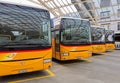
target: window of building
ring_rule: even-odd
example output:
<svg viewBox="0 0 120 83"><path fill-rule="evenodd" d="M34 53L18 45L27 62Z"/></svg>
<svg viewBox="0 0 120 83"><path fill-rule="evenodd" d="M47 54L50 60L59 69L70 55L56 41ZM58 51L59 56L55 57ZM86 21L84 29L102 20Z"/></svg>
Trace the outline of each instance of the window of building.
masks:
<svg viewBox="0 0 120 83"><path fill-rule="evenodd" d="M106 24L100 25L107 30L111 29L110 28L110 24L108 24L110 23Z"/></svg>
<svg viewBox="0 0 120 83"><path fill-rule="evenodd" d="M120 30L120 22L118 22L118 29L116 30Z"/></svg>
<svg viewBox="0 0 120 83"><path fill-rule="evenodd" d="M120 17L120 9L118 9L117 12L117 16Z"/></svg>
<svg viewBox="0 0 120 83"><path fill-rule="evenodd" d="M100 0L100 7L106 7L110 6L111 0Z"/></svg>
<svg viewBox="0 0 120 83"><path fill-rule="evenodd" d="M117 0L117 3L120 4L120 0Z"/></svg>
<svg viewBox="0 0 120 83"><path fill-rule="evenodd" d="M105 11L100 13L101 19L106 19L110 18L110 11Z"/></svg>

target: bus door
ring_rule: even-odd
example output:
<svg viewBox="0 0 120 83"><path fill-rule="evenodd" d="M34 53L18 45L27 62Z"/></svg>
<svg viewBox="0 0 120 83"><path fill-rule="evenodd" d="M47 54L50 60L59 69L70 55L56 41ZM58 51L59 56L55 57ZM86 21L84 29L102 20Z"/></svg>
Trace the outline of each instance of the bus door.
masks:
<svg viewBox="0 0 120 83"><path fill-rule="evenodd" d="M58 59L60 59L60 38L59 31L55 31L55 57Z"/></svg>

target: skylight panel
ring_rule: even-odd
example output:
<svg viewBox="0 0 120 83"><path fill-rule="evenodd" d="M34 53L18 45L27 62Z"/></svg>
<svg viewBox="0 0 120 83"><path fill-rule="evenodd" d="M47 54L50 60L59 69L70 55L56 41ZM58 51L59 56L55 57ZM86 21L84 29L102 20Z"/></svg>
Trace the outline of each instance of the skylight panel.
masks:
<svg viewBox="0 0 120 83"><path fill-rule="evenodd" d="M48 2L47 4L50 8L54 8L54 6L50 3L52 2Z"/></svg>
<svg viewBox="0 0 120 83"><path fill-rule="evenodd" d="M67 7L70 12L74 12L73 11L70 6L67 6Z"/></svg>
<svg viewBox="0 0 120 83"><path fill-rule="evenodd" d="M77 10L74 5L69 6L75 11L73 12L77 12Z"/></svg>
<svg viewBox="0 0 120 83"><path fill-rule="evenodd" d="M65 10L62 8L60 8L61 11L65 14L66 14Z"/></svg>

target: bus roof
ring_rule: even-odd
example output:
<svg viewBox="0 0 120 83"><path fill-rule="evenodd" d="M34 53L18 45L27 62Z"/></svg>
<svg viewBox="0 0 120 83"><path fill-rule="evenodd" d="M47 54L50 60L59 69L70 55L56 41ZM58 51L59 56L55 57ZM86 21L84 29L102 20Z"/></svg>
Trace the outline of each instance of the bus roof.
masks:
<svg viewBox="0 0 120 83"><path fill-rule="evenodd" d="M100 26L92 26L90 27L95 28L104 29L104 30L106 29Z"/></svg>
<svg viewBox="0 0 120 83"><path fill-rule="evenodd" d="M62 18L66 18L75 19L79 19L89 21L88 19L77 18L73 17L60 17Z"/></svg>
<svg viewBox="0 0 120 83"><path fill-rule="evenodd" d="M77 18L73 17L60 17L56 19L55 20L55 21L60 20L63 18L73 19L77 19L89 21L88 19Z"/></svg>
<svg viewBox="0 0 120 83"><path fill-rule="evenodd" d="M46 10L49 11L46 9L41 7L28 5L27 4L23 4L11 2L0 1L0 4L4 4L15 5L26 7L28 7L38 9Z"/></svg>
<svg viewBox="0 0 120 83"><path fill-rule="evenodd" d="M71 17L60 17L54 20L54 25L56 25L60 24L62 18L74 19L78 19L82 20L89 21L88 19L77 18Z"/></svg>
<svg viewBox="0 0 120 83"><path fill-rule="evenodd" d="M52 32L60 30L60 28L51 28L51 30Z"/></svg>
<svg viewBox="0 0 120 83"><path fill-rule="evenodd" d="M115 34L120 34L120 31L115 31Z"/></svg>
<svg viewBox="0 0 120 83"><path fill-rule="evenodd" d="M93 27L100 28L100 26L92 25L90 26Z"/></svg>
<svg viewBox="0 0 120 83"><path fill-rule="evenodd" d="M114 30L104 30L107 31L113 31L114 33Z"/></svg>

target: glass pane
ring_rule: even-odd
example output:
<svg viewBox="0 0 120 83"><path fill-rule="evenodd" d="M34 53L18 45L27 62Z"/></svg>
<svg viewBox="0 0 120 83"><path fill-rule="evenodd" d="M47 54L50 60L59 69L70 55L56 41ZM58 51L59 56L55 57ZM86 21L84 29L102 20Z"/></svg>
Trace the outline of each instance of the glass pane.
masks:
<svg viewBox="0 0 120 83"><path fill-rule="evenodd" d="M95 43L104 43L105 41L105 30L102 28L95 27L91 27L92 42Z"/></svg>
<svg viewBox="0 0 120 83"><path fill-rule="evenodd" d="M90 39L91 41L90 36L90 26L89 21L77 19L63 18L62 20L61 29L62 27L61 38L61 42L65 44L83 44L90 43Z"/></svg>
<svg viewBox="0 0 120 83"><path fill-rule="evenodd" d="M105 7L110 6L111 0L101 0L100 3L100 7Z"/></svg>
<svg viewBox="0 0 120 83"><path fill-rule="evenodd" d="M39 44L50 45L51 43L51 36L50 31L51 33L50 27L51 29L50 24L50 19L49 12L45 10L34 8L22 6L13 5L5 4L0 4L0 38L6 42L14 43L18 44L19 43L26 44L30 43L28 44ZM2 42L4 41L0 41L0 45L2 45ZM8 39L8 37L10 37L9 40ZM8 41L6 41L7 39ZM6 36L7 35L9 36Z"/></svg>

